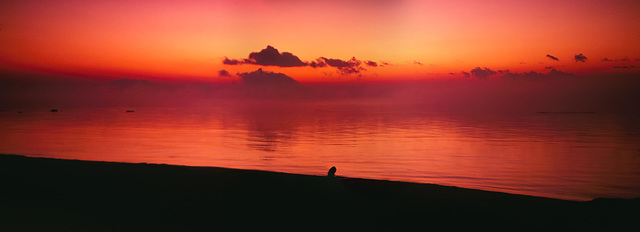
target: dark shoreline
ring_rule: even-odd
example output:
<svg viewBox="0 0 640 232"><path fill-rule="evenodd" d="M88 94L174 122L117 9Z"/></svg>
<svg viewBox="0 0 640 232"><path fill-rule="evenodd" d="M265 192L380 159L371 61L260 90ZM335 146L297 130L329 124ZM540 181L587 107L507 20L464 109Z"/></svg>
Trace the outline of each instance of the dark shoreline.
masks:
<svg viewBox="0 0 640 232"><path fill-rule="evenodd" d="M210 167L197 167L151 164L139 164L36 158L13 155L0 155L0 231L155 231L276 229L316 230L327 229L388 230L392 229L465 230L499 229L540 231L545 230L627 230L640 227L636 221L640 216L640 199L600 199L584 202L511 194L438 185L351 178L341 178Z"/></svg>

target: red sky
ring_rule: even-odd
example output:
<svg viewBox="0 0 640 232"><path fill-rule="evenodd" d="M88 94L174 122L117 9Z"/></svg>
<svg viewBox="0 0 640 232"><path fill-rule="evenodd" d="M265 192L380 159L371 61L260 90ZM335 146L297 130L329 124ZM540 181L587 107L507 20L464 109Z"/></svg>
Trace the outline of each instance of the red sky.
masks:
<svg viewBox="0 0 640 232"><path fill-rule="evenodd" d="M56 0L4 0L0 5L0 69L6 73L10 71L36 71L93 77L228 81L237 78L234 74L259 69L284 73L301 82L310 82L360 79L365 80L413 79L445 77L461 77L475 67L487 67L493 70L509 70L513 72L547 72L545 66L572 73L640 73L640 0L558 0L430 1L336 0L314 1L283 0L227 1L114 0L110 1ZM260 66L251 64L223 65L223 59L247 59L251 52L260 52L269 44L281 52L290 52L304 62L316 61L318 57L345 60L355 57L359 60L376 62L377 67L362 65L358 73L346 74L334 68ZM577 53L588 57L584 63L574 60ZM226 70L232 77L219 76L219 70ZM546 56L557 57L557 61Z"/></svg>

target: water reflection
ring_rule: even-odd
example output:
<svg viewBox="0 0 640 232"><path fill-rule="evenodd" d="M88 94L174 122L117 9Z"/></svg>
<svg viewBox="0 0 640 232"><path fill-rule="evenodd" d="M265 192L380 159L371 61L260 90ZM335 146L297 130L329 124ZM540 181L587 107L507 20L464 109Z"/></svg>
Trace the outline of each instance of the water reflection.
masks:
<svg viewBox="0 0 640 232"><path fill-rule="evenodd" d="M199 108L135 109L135 113L126 113L121 109L65 109L55 114L43 111L38 113L27 112L23 114L0 112L0 152L77 159L134 162L165 163L188 165L232 167L322 175L333 165L340 169L340 175L358 177L432 183L571 199L589 199L595 197L640 197L640 187L634 184L640 182L640 157L637 142L640 138L640 123L625 116L598 114L581 115L577 114L556 115L531 113L515 114L488 114L431 111L427 108L395 105L381 105L359 102L262 102L217 104Z"/></svg>

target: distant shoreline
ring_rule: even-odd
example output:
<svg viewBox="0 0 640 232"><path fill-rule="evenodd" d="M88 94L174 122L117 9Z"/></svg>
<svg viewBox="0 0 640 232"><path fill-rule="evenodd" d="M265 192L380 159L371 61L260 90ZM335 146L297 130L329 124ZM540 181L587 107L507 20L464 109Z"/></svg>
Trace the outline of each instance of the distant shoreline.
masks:
<svg viewBox="0 0 640 232"><path fill-rule="evenodd" d="M586 202L563 200L436 185L366 179L331 177L212 167L197 167L155 164L140 164L36 158L14 155L0 155L0 197L6 200L0 210L0 229L7 231L58 230L126 230L201 230L214 228L255 229L298 228L304 230L335 227L359 229L401 228L447 229L496 229L516 228L520 230L560 229L629 228L639 227L635 221L640 214L636 209L640 206L640 198L630 200L618 199L598 199Z"/></svg>

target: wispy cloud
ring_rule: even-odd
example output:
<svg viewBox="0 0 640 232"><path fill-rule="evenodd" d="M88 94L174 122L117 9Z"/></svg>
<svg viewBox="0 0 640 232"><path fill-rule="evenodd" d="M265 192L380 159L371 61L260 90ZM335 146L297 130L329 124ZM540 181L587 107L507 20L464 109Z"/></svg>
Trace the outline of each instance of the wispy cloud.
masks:
<svg viewBox="0 0 640 232"><path fill-rule="evenodd" d="M634 68L638 68L638 66L630 65L626 66L615 66L612 68L619 69L623 69Z"/></svg>
<svg viewBox="0 0 640 232"><path fill-rule="evenodd" d="M560 60L556 57L552 55L548 54L546 54L546 57L556 61L558 61Z"/></svg>
<svg viewBox="0 0 640 232"><path fill-rule="evenodd" d="M504 75L502 79L513 80L532 80L539 79L556 78L571 77L575 76L574 74L560 71L553 68L552 67L548 74L547 72L546 74L533 71L522 73L509 73Z"/></svg>
<svg viewBox="0 0 640 232"><path fill-rule="evenodd" d="M603 62L627 62L631 60L627 57L619 59L615 58L617 59L610 59L606 57L601 60Z"/></svg>

